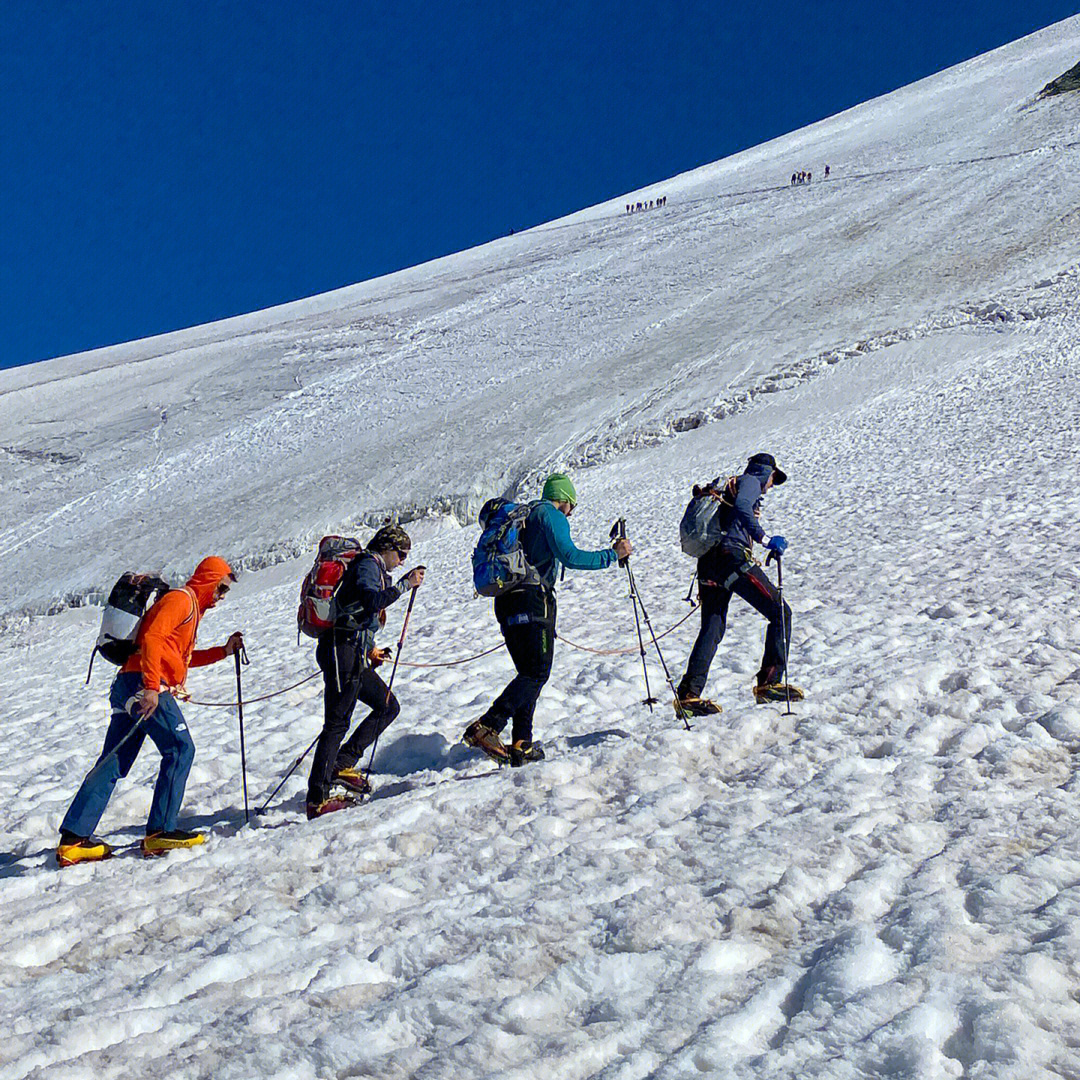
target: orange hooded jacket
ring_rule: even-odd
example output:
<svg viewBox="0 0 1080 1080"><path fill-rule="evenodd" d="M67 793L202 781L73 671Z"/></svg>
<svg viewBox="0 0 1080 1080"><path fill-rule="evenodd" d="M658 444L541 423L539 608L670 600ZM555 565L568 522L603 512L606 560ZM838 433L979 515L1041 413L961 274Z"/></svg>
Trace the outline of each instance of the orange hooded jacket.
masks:
<svg viewBox="0 0 1080 1080"><path fill-rule="evenodd" d="M202 560L184 588L169 591L151 607L141 621L136 640L137 651L121 668L122 673L142 671L144 688L158 691L163 687L171 689L183 687L189 666L202 666L222 660L228 655L222 646L201 650L194 650L199 621L203 613L211 606L217 586L225 579L236 580L228 562L213 555Z"/></svg>

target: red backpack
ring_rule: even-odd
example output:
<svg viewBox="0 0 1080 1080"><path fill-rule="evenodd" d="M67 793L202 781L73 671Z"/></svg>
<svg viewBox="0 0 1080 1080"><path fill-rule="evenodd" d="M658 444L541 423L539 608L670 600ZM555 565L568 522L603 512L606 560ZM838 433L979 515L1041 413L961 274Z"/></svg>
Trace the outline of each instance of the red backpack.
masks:
<svg viewBox="0 0 1080 1080"><path fill-rule="evenodd" d="M337 617L335 595L351 562L363 549L359 541L352 538L331 535L323 538L320 542L315 561L302 585L297 616L298 632L314 638L333 628Z"/></svg>

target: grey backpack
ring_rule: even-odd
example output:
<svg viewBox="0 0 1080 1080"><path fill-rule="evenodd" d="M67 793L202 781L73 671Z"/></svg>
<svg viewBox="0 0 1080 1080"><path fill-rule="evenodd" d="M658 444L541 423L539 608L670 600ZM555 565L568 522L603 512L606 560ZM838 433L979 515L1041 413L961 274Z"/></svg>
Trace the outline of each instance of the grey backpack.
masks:
<svg viewBox="0 0 1080 1080"><path fill-rule="evenodd" d="M729 527L734 507L737 477L731 476L724 482L719 478L708 484L694 486L692 499L687 506L680 524L680 542L683 551L691 557L700 558L720 542Z"/></svg>

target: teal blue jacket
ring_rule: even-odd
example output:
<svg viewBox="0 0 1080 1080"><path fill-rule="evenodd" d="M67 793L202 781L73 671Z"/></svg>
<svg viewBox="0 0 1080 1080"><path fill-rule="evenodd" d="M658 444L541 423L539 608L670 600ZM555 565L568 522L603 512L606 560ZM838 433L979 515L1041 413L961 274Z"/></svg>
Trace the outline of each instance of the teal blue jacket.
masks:
<svg viewBox="0 0 1080 1080"><path fill-rule="evenodd" d="M590 570L606 569L618 560L612 548L595 551L584 551L576 547L571 537L568 519L551 501L543 500L535 507L527 519L522 540L522 546L526 559L536 570L545 586L553 589L561 566L571 569Z"/></svg>

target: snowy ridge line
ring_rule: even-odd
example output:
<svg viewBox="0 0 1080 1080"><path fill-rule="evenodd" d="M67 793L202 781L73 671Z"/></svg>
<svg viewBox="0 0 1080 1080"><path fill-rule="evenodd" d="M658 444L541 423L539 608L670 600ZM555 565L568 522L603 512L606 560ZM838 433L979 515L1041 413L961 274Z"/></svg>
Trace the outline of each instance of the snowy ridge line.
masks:
<svg viewBox="0 0 1080 1080"><path fill-rule="evenodd" d="M284 303L273 308L241 313L212 322L196 324L125 342L101 346L78 353L45 359L0 371L0 394L0 398L32 387L40 389L65 380L169 358L176 359L210 346L234 342L244 342L262 337L271 338L283 332L304 327L311 321L327 315L323 311L301 310L284 315L280 321L268 325L261 321L268 310L289 309L353 289L369 282L359 282L321 294ZM56 373L24 383L19 377L27 378L48 366L107 353L115 354L111 362L79 367L74 371L56 368ZM345 302L337 311L341 313L363 308L367 298ZM154 350L143 353L138 347L158 343ZM176 338L185 338L179 344L169 347ZM393 273L403 273L412 268Z"/></svg>
<svg viewBox="0 0 1080 1080"><path fill-rule="evenodd" d="M929 162L924 164L900 166L889 169L833 174L826 181L823 177L819 185L801 185L817 190L820 186L879 179L895 180L898 176L910 176L929 171L969 167L975 164L1071 151L1080 149L1080 140L1065 142L1057 142L1003 153L982 155L950 161ZM782 182L774 185L705 194L687 199L679 199L670 207L675 211L708 204L718 200L743 198L747 196L771 194L791 190L792 184ZM582 223L570 221L535 226L531 231L547 233L574 228ZM614 203L631 198L648 188L654 189L674 182L670 179L636 189L634 193L605 201ZM637 217L617 210L617 204L612 212L617 217ZM1039 102L1032 100L1019 108L1025 109L1036 107ZM594 208L588 207L573 213L585 213ZM758 149L761 147L750 147L746 150ZM711 163L700 168L709 168Z"/></svg>
<svg viewBox="0 0 1080 1080"><path fill-rule="evenodd" d="M198 350L207 344L239 340L249 341L261 337L270 337L304 325L321 315L308 311L300 311L288 315L280 321L271 325L235 326L218 337L208 332L202 334L175 350L167 347L140 355L119 355L113 363L103 366L110 368L141 364L169 356L179 358L186 352ZM1057 142L996 154L987 154L950 161L930 162L918 165L899 166L891 169L873 170L831 176L827 182L831 185L857 181L888 179L941 169L960 168L997 160L1005 160L1080 149L1080 139L1067 142ZM769 194L789 190L791 185L786 182L774 185L711 193L677 201L672 208L679 210L712 203L718 200L743 198L747 196ZM266 312L254 312L237 315L212 323L172 330L142 341L160 340L166 342L177 335L190 334L211 330L236 320L249 320ZM583 222L575 220L543 223L516 231L518 236L527 233L547 233L580 228ZM382 277L350 284L321 295L327 296L417 269L416 267L406 267ZM672 184L674 177L607 200L615 204L658 184ZM133 349L139 341L92 350L87 355L103 351ZM71 376L65 372L33 383L38 388ZM352 307L362 310L368 302L367 298L347 302L340 310L345 311ZM21 390L21 386L6 387L0 384L0 397ZM417 328L408 332L408 344L424 330ZM594 208L586 207L565 216L573 218ZM1038 107L1039 101L1033 100L1019 107L1025 109ZM281 306L286 307L307 302L311 297ZM436 333L446 332L442 326L435 326ZM431 318L445 319L445 312ZM306 389L297 378L297 385L301 390ZM504 237L494 237L489 243L498 241ZM326 351L342 351L331 346ZM19 451L6 447L0 447L1 450ZM760 149L751 146L746 150ZM711 163L700 168L709 168ZM401 330L399 336L407 331Z"/></svg>
<svg viewBox="0 0 1080 1080"><path fill-rule="evenodd" d="M840 361L870 354L905 341L923 340L958 328L988 326L1001 331L1003 324L1034 322L1059 314L1063 305L1039 306L1030 293L1078 276L1080 265L1060 272L1051 279L1044 279L1024 292L1009 305L994 300L964 303L952 313L932 317L907 328L880 332L861 339L852 346L832 348L768 373L757 383L716 405L688 414L681 414L634 431L625 431L613 438L600 435L574 450L567 463L569 468L587 468L609 460L617 454L656 444L685 432L724 419L748 409L758 397L803 385ZM616 429L619 420L638 409L635 405L612 421L611 427ZM529 478L533 483L545 472L542 467Z"/></svg>

